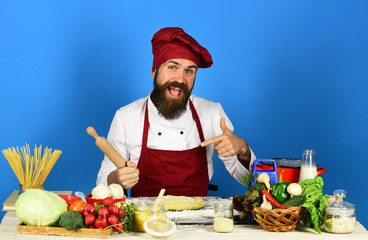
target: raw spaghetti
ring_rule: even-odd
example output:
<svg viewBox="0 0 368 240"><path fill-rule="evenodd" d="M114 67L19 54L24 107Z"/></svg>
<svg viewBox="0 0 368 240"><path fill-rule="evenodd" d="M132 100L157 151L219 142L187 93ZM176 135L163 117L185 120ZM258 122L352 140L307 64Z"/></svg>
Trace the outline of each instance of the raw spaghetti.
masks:
<svg viewBox="0 0 368 240"><path fill-rule="evenodd" d="M5 157L8 161L19 181L22 186L26 186L33 187L43 186L44 182L58 159L62 152L59 150L53 150L46 147L44 151L42 156L42 147L35 146L32 157L31 151L28 144L20 149L12 147L2 151Z"/></svg>

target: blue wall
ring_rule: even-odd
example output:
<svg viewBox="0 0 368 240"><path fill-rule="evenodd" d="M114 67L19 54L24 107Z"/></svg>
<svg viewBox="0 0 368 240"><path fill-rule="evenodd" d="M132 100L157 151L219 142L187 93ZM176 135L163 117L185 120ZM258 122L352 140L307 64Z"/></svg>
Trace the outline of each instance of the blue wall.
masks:
<svg viewBox="0 0 368 240"><path fill-rule="evenodd" d="M150 41L154 33L162 27L179 26L193 36L211 52L214 60L213 68L198 71L194 94L221 103L235 126L235 133L245 138L259 158L280 157L301 158L303 148L316 148L318 165L326 168L327 172L322 175L325 182L324 192L330 194L341 187L349 192L348 200L356 205L358 220L368 227L368 209L364 196L365 175L368 168L366 149L368 134L367 91L368 67L368 1L360 1L189 1L180 2L164 1L74 1L0 1L0 150L29 143L32 147L36 144L62 150L62 155L44 184L46 190L80 190L88 193L95 186L96 176L103 156L85 130L88 125L94 126L100 135L106 136L115 111L138 98L147 96L152 88L151 69L152 58ZM215 164L215 176L211 182L221 187L215 195L228 196L244 193L246 189L230 177L217 158ZM1 153L0 161L0 203L13 191L19 188L18 181L5 158Z"/></svg>

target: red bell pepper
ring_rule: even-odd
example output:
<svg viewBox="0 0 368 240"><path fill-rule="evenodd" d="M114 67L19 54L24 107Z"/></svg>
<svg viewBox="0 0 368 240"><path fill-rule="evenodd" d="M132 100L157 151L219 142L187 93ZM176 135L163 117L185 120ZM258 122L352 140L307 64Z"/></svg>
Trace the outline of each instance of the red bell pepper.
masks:
<svg viewBox="0 0 368 240"><path fill-rule="evenodd" d="M274 199L270 193L265 189L261 191L262 195L265 195L267 200L273 205L278 208L284 209L290 207L290 206L283 205L279 203L276 199Z"/></svg>

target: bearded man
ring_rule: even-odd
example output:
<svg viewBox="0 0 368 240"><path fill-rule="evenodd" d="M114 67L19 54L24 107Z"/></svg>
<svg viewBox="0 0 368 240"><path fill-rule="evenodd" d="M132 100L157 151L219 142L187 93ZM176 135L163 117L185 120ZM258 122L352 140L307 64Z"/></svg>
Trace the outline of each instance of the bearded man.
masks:
<svg viewBox="0 0 368 240"><path fill-rule="evenodd" d="M118 183L125 189L131 189L131 197L148 196L157 196L162 188L166 189L165 194L169 195L200 196L208 196L208 185L213 175L213 155L214 151L224 164L229 173L240 183L244 175L249 173L249 167L255 159L255 155L249 147L245 140L233 133L233 126L219 103L209 101L191 94L195 81L198 68L208 68L213 64L211 54L193 38L180 28L174 27L160 29L151 40L153 55L152 77L154 81L154 88L149 96L138 100L118 110L113 119L107 139L127 161L126 167L119 169L105 156L98 174L97 184L101 182L107 184Z"/></svg>

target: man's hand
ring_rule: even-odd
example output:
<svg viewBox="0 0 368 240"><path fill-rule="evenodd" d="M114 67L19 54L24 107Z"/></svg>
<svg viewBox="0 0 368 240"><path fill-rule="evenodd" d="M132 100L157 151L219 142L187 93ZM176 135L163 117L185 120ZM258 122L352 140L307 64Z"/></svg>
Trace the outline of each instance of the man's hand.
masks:
<svg viewBox="0 0 368 240"><path fill-rule="evenodd" d="M136 167L136 163L132 162L133 161L128 161L126 167L118 169L108 175L108 184L114 183L118 183L119 184L125 189L129 189L133 187L134 185L138 183L139 177L139 171Z"/></svg>
<svg viewBox="0 0 368 240"><path fill-rule="evenodd" d="M221 128L223 133L219 136L209 139L201 143L201 146L204 147L210 144L215 143L216 143L215 150L220 154L222 154L222 156L226 157L234 155L239 155L239 154L243 155L247 153L248 146L244 139L241 138L237 136L226 127L225 120L224 118L221 118L220 125Z"/></svg>

